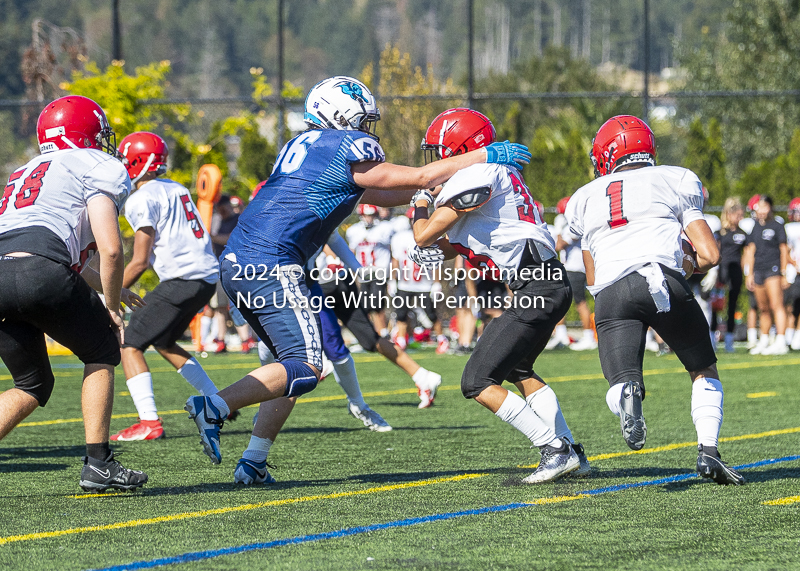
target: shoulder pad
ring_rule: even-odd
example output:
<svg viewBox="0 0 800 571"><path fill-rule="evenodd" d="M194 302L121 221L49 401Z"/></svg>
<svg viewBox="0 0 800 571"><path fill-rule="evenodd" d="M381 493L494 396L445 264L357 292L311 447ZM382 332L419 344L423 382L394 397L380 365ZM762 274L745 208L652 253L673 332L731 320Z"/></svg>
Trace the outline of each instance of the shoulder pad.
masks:
<svg viewBox="0 0 800 571"><path fill-rule="evenodd" d="M455 210L466 211L475 209L486 203L490 198L492 190L491 186L485 186L468 190L458 195L450 200L451 205Z"/></svg>

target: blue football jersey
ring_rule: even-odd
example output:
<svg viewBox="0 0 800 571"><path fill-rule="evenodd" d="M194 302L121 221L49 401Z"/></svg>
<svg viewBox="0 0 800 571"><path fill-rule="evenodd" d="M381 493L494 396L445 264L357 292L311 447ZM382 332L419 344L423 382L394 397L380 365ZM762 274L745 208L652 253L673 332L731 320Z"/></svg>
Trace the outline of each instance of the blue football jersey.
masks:
<svg viewBox="0 0 800 571"><path fill-rule="evenodd" d="M351 214L364 191L354 181L350 165L361 162L374 161L384 162L385 155L378 142L364 132L321 129L305 131L287 143L278 156L272 173L243 213L229 239L225 253L234 252L239 264L265 264L269 267L296 263L303 266L314 253L325 244L332 231Z"/></svg>

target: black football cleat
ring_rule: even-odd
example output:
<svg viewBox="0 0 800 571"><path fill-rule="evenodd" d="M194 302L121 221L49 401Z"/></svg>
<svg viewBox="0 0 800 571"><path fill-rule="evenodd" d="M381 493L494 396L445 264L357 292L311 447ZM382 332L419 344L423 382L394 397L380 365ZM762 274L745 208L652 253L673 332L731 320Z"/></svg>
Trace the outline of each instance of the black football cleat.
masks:
<svg viewBox="0 0 800 571"><path fill-rule="evenodd" d="M709 478L721 485L743 485L745 482L745 478L721 460L719 453L715 447L708 447L704 448L702 444L698 446L697 470L698 474L704 478Z"/></svg>
<svg viewBox="0 0 800 571"><path fill-rule="evenodd" d="M117 489L127 491L132 491L144 485L148 480L148 476L140 471L130 470L121 465L114 457L113 452L105 462L88 456L83 457L84 465L82 469L79 485L85 492L103 492L109 489Z"/></svg>
<svg viewBox="0 0 800 571"><path fill-rule="evenodd" d="M647 430L642 408L643 393L642 388L637 382L629 381L624 384L620 401L620 423L623 436L628 446L633 450L639 450L643 448L645 443Z"/></svg>

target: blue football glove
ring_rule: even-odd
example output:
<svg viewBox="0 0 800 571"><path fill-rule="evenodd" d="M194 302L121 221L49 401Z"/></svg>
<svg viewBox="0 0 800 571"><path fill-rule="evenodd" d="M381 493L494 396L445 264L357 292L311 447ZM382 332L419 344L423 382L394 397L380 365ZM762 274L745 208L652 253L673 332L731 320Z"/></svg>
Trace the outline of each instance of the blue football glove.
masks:
<svg viewBox="0 0 800 571"><path fill-rule="evenodd" d="M531 161L532 155L526 146L521 144L511 143L507 140L501 143L497 142L493 143L485 147L487 154L486 162L499 164L507 166L513 166L520 169Z"/></svg>

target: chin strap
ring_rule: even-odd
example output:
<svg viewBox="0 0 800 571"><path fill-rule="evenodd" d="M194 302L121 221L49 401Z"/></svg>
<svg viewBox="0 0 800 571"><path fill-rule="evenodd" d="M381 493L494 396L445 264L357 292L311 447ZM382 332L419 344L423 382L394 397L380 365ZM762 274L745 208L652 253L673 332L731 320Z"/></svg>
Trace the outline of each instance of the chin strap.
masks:
<svg viewBox="0 0 800 571"><path fill-rule="evenodd" d="M147 172L155 157L155 153L151 153L142 169L137 176L130 181L134 184L139 181L143 175Z"/></svg>

